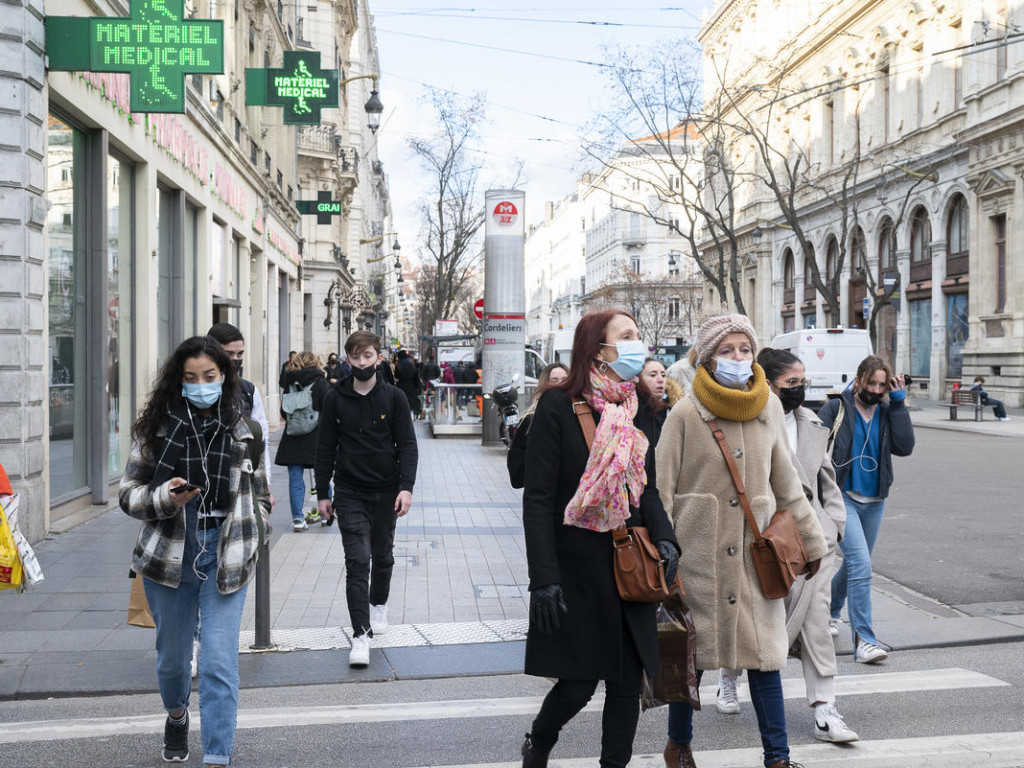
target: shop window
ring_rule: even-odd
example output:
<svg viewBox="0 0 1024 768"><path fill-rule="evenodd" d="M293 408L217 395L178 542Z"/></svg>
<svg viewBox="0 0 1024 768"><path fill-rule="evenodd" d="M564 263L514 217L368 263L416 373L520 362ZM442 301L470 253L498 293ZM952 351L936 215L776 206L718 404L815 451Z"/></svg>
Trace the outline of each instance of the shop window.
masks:
<svg viewBox="0 0 1024 768"><path fill-rule="evenodd" d="M116 477L122 474L128 451L133 410L135 382L133 377L134 365L133 323L134 311L134 167L113 156L108 158L107 173L107 244L108 254L107 277L107 344L106 369L108 415L107 434L108 477Z"/></svg>
<svg viewBox="0 0 1024 768"><path fill-rule="evenodd" d="M88 439L86 415L86 369L87 357L85 233L83 227L84 135L57 117L50 116L48 121L47 194L50 205L46 218L48 253L49 446L51 499L59 499L86 487L88 482Z"/></svg>

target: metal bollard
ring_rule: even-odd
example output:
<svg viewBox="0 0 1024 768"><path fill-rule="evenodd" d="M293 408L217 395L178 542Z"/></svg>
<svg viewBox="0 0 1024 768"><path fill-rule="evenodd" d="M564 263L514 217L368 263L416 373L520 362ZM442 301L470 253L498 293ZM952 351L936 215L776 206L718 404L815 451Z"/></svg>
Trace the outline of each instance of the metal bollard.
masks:
<svg viewBox="0 0 1024 768"><path fill-rule="evenodd" d="M270 622L270 593L269 536L268 536L259 555L256 571L255 580L256 593L255 600L255 642L249 647L254 650L273 650L277 645L271 641Z"/></svg>

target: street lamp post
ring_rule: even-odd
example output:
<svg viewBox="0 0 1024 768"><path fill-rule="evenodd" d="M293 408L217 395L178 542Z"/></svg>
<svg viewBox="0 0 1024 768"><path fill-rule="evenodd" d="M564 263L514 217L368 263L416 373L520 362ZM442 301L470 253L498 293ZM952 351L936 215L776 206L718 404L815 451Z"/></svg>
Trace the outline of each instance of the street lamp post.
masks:
<svg viewBox="0 0 1024 768"><path fill-rule="evenodd" d="M364 106L364 109L367 114L367 126L374 135L379 128L381 115L383 111L383 103L381 102L377 88L378 74L365 74L347 78L339 83L339 89L343 86L351 82L362 79L373 79L373 85L370 97Z"/></svg>

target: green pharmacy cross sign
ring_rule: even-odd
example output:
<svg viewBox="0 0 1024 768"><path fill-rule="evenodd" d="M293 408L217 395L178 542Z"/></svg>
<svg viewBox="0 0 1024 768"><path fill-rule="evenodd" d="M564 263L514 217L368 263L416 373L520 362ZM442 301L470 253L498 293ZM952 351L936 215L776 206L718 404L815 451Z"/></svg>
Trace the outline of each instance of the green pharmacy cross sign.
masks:
<svg viewBox="0 0 1024 768"><path fill-rule="evenodd" d="M342 213L341 202L332 200L330 191L319 191L315 201L307 200L296 201L296 207L302 215L317 215L317 224L327 225L331 224L332 217Z"/></svg>
<svg viewBox="0 0 1024 768"><path fill-rule="evenodd" d="M320 51L284 51L284 66L279 69L246 69L246 104L252 106L281 106L284 110L284 125L320 125L322 108L337 108L339 104L339 70L320 70Z"/></svg>
<svg viewBox="0 0 1024 768"><path fill-rule="evenodd" d="M183 113L186 74L221 74L224 70L224 21L184 19L183 0L132 0L130 17L48 17L46 24L46 43L50 70L128 73L131 79L130 110L141 113Z"/></svg>

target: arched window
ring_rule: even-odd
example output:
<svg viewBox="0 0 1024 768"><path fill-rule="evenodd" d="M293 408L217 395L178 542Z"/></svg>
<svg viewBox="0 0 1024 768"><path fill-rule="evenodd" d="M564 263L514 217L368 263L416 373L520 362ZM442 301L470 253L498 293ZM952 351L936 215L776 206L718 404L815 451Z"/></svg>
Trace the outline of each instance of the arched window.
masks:
<svg viewBox="0 0 1024 768"><path fill-rule="evenodd" d="M830 281L835 275L839 259L839 248L837 240L832 236L828 242L826 254L826 263L825 282Z"/></svg>
<svg viewBox="0 0 1024 768"><path fill-rule="evenodd" d="M968 256L969 248L969 223L967 202L963 195L957 195L951 207L947 227L947 239L949 258Z"/></svg>
<svg viewBox="0 0 1024 768"><path fill-rule="evenodd" d="M816 256L813 246L808 244L804 260L804 295L803 299L806 301L815 299L816 295L816 290L813 281L811 264L815 261Z"/></svg>
<svg viewBox="0 0 1024 768"><path fill-rule="evenodd" d="M788 249L784 252L783 261L784 287L787 291L793 289L795 284L795 275L794 256L792 250Z"/></svg>
<svg viewBox="0 0 1024 768"><path fill-rule="evenodd" d="M923 207L919 206L914 212L912 218L910 236L911 262L913 264L930 260L931 256L930 244L931 240L931 233L930 222L927 212Z"/></svg>
<svg viewBox="0 0 1024 768"><path fill-rule="evenodd" d="M878 245L879 259L879 277L883 276L887 272L895 271L896 265L895 253L896 247L894 236L894 228L891 220L887 218L882 221L879 231L879 241Z"/></svg>
<svg viewBox="0 0 1024 768"><path fill-rule="evenodd" d="M854 228L851 238L850 250L851 264L851 279L855 279L862 278L866 270L866 245L863 230L858 226Z"/></svg>

